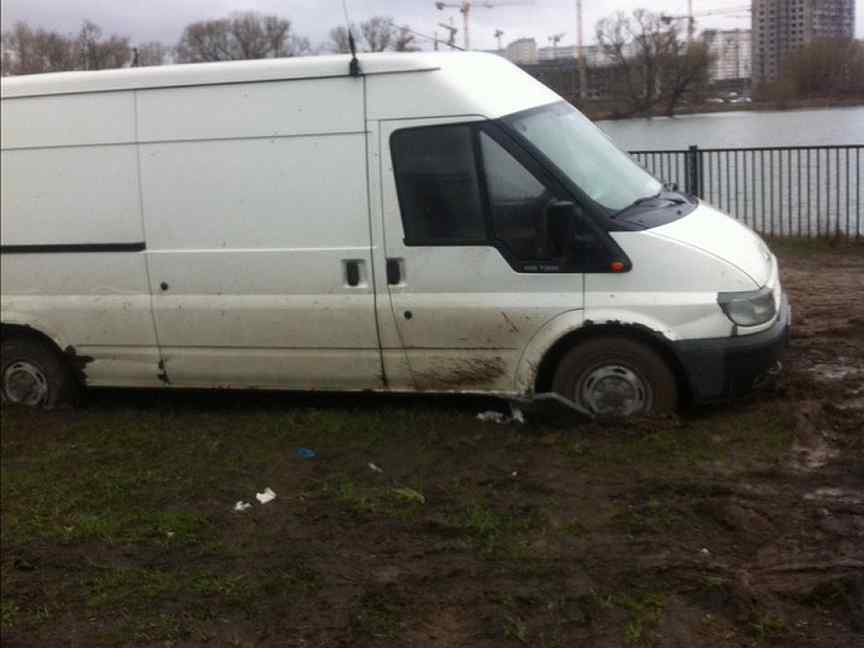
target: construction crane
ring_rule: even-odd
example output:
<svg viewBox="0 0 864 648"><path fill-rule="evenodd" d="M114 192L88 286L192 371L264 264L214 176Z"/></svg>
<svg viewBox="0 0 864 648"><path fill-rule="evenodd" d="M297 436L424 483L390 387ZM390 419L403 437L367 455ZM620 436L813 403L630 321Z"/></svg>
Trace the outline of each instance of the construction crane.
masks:
<svg viewBox="0 0 864 648"><path fill-rule="evenodd" d="M682 20L687 20L687 36L688 42L692 42L695 35L695 18L709 16L748 13L751 11L750 6L742 6L732 7L696 13L693 12L693 0L688 0L688 13L681 15L673 15L661 14L660 18L665 24L669 24L673 21Z"/></svg>
<svg viewBox="0 0 864 648"><path fill-rule="evenodd" d="M443 10L446 8L455 8L459 10L463 17L463 46L466 51L470 49L469 24L470 26L470 13L473 6L478 6L490 9L503 6L533 5L534 1L511 1L493 2L488 0L476 3L471 0L463 0L460 2L436 2L435 5L438 10Z"/></svg>
<svg viewBox="0 0 864 648"><path fill-rule="evenodd" d="M452 49L456 49L455 42L455 36L459 30L450 24L439 22L438 25L446 30L449 34L447 42L448 46Z"/></svg>
<svg viewBox="0 0 864 648"><path fill-rule="evenodd" d="M498 51L502 51L502 43L501 39L504 34L503 30L497 29L496 29L494 33L494 36L497 42L497 47Z"/></svg>

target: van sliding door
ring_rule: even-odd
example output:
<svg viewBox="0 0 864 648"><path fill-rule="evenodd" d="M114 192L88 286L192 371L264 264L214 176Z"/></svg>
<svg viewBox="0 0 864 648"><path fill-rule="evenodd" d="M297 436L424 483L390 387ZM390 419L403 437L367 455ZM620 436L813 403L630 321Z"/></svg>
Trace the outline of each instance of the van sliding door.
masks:
<svg viewBox="0 0 864 648"><path fill-rule="evenodd" d="M375 320L366 183L361 84L357 79L338 78L148 90L139 93L141 176L155 319L168 382L188 386L229 386L300 389L368 389L382 386L380 355Z"/></svg>

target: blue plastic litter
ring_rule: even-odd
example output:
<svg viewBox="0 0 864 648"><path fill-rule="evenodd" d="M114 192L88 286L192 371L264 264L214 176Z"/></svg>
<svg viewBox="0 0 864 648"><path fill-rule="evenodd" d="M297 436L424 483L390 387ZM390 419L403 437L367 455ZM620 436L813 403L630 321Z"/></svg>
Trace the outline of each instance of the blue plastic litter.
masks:
<svg viewBox="0 0 864 648"><path fill-rule="evenodd" d="M306 448L297 448L296 453L298 456L304 459L312 459L317 457L316 452L310 449Z"/></svg>

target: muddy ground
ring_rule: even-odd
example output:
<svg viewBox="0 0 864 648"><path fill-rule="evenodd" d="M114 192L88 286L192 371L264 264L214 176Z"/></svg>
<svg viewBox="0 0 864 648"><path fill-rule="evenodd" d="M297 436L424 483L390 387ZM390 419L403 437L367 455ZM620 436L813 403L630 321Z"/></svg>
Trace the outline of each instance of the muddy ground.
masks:
<svg viewBox="0 0 864 648"><path fill-rule="evenodd" d="M782 385L744 402L626 425L550 426L480 423L474 415L498 402L451 398L344 397L103 391L95 393L83 410L39 414L6 407L2 423L2 641L4 646L198 645L239 646L487 646L626 645L703 646L864 646L864 248L783 246L783 276L795 310L793 334ZM277 498L262 506L253 497L269 485ZM231 510L238 499L254 504L243 513ZM302 458L297 448L313 449L315 458Z"/></svg>

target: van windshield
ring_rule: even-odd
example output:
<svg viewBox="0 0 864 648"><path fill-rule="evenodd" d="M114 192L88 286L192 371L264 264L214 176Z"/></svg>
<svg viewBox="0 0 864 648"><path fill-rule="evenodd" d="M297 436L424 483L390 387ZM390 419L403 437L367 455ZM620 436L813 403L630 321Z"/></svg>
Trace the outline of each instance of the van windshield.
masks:
<svg viewBox="0 0 864 648"><path fill-rule="evenodd" d="M594 201L612 212L617 212L630 206L639 199L657 195L662 189L662 184L641 168L626 154L616 147L603 132L567 102L560 102L514 114L502 120L550 160L553 164Z"/></svg>

